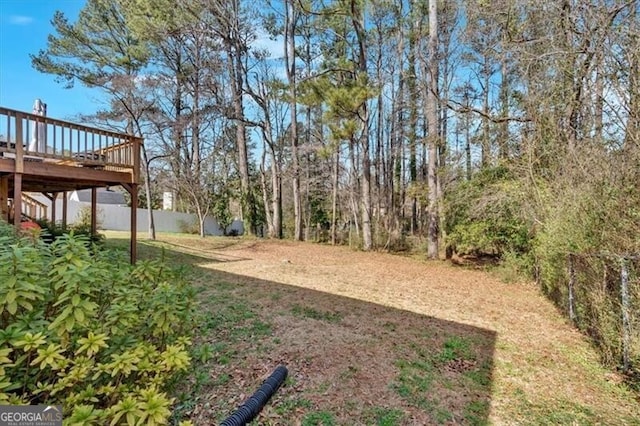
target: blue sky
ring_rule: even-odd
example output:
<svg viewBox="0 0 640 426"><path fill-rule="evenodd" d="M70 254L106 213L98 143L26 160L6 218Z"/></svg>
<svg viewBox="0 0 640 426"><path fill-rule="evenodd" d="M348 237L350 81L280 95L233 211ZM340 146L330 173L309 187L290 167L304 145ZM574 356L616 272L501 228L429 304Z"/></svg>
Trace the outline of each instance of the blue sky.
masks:
<svg viewBox="0 0 640 426"><path fill-rule="evenodd" d="M34 100L40 97L47 105L47 116L60 119L71 119L79 113L88 114L98 109L100 94L97 90L90 90L78 85L71 89L64 89L62 84L56 83L53 76L36 71L31 65L30 54L37 54L39 50L46 48L47 36L54 31L50 22L56 10L61 10L72 22L76 19L81 8L85 4L85 0L0 0L0 106L23 111L31 112Z"/></svg>
<svg viewBox="0 0 640 426"><path fill-rule="evenodd" d="M91 114L101 107L101 92L97 89L90 90L77 83L72 89L64 89L62 84L55 82L54 76L38 72L31 65L30 54L35 54L46 47L48 35L54 32L50 22L56 10L61 10L71 21L75 21L86 0L0 0L0 106L17 110L31 112L35 98L39 98L47 104L47 115L54 118L76 121L73 117L79 114ZM261 32L255 46L273 51L273 57L282 56L282 41L270 41L266 35Z"/></svg>

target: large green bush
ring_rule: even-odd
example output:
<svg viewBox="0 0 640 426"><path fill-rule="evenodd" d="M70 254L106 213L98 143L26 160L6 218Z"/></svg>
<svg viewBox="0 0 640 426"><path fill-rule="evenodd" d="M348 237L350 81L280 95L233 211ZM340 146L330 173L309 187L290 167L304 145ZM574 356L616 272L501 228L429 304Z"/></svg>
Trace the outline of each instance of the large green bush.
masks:
<svg viewBox="0 0 640 426"><path fill-rule="evenodd" d="M62 404L67 424L162 424L169 417L172 400L166 395L167 382L178 372L186 369L190 362L187 350L191 325L193 295L190 286L181 278L183 274L167 267L160 261L140 262L135 268L129 265L120 253L92 249L86 237L66 234L49 245L16 236L7 225L0 224L0 308L0 404Z"/></svg>
<svg viewBox="0 0 640 426"><path fill-rule="evenodd" d="M501 256L506 253L524 254L530 250L532 234L529 222L523 213L523 200L525 196L520 182L512 176L510 170L502 166L480 170L471 180L458 183L447 195L446 204L446 220L447 244L453 247L458 254L490 254Z"/></svg>

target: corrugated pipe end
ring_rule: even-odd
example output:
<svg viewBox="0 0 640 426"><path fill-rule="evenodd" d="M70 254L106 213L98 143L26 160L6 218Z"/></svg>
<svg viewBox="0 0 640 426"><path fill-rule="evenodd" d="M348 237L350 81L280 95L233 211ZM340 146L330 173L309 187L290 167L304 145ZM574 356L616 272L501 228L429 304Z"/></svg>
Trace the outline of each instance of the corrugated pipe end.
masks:
<svg viewBox="0 0 640 426"><path fill-rule="evenodd" d="M252 421L259 413L271 397L282 384L288 375L288 371L286 367L281 365L277 367L267 379L263 383L259 389L250 397L230 416L222 422L220 426L243 426Z"/></svg>

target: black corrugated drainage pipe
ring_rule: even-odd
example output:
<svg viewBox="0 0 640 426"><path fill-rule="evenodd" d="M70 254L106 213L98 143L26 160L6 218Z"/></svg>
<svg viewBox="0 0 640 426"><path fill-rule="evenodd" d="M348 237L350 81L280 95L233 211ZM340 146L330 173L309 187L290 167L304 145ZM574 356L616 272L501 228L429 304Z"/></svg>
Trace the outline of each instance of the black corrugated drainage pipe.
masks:
<svg viewBox="0 0 640 426"><path fill-rule="evenodd" d="M255 418L267 402L282 384L287 377L288 371L286 367L281 365L276 368L270 376L266 379L258 390L249 398L230 416L222 422L220 426L244 426Z"/></svg>

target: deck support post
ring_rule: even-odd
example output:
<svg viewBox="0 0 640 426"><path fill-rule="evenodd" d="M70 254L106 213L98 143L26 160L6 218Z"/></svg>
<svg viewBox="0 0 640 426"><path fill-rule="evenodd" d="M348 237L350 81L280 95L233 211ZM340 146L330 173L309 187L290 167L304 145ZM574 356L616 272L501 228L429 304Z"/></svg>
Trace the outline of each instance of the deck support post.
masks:
<svg viewBox="0 0 640 426"><path fill-rule="evenodd" d="M13 216L14 224L17 229L20 229L21 224L22 212L22 173L14 173L14 193L13 204L14 212Z"/></svg>
<svg viewBox="0 0 640 426"><path fill-rule="evenodd" d="M7 222L9 221L9 203L8 199L9 193L9 176L2 176L0 179L0 219L1 219Z"/></svg>
<svg viewBox="0 0 640 426"><path fill-rule="evenodd" d="M91 190L91 234L94 238L97 234L97 188L93 187Z"/></svg>
<svg viewBox="0 0 640 426"><path fill-rule="evenodd" d="M67 218L68 202L67 204L68 199L67 194L68 196L67 191L63 191L62 196L62 226L66 231L67 225Z"/></svg>
<svg viewBox="0 0 640 426"><path fill-rule="evenodd" d="M51 203L51 222L55 227L56 217L56 201L58 197L58 192L53 192L50 197Z"/></svg>
<svg viewBox="0 0 640 426"><path fill-rule="evenodd" d="M51 203L51 223L55 225L56 215L56 201L58 196L58 192L46 193L48 192L44 192L42 193ZM45 214L45 219L49 219L48 215Z"/></svg>
<svg viewBox="0 0 640 426"><path fill-rule="evenodd" d="M132 183L121 183L122 187L130 194L131 201L130 214L130 258L131 264L135 264L137 259L137 219L138 197L138 184Z"/></svg>

